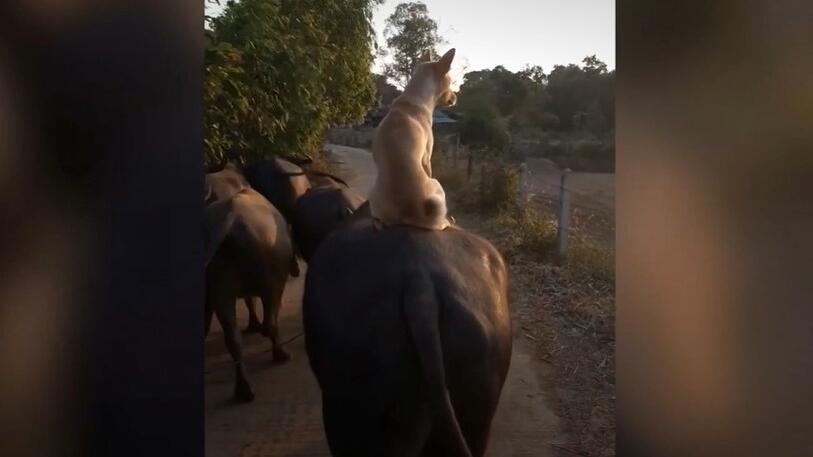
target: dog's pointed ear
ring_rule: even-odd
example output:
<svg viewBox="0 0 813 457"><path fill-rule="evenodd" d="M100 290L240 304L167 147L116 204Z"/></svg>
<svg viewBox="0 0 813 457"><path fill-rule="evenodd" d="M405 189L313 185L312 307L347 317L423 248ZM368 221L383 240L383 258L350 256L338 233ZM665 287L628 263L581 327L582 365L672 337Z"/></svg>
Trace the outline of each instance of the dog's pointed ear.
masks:
<svg viewBox="0 0 813 457"><path fill-rule="evenodd" d="M449 72L451 65L453 59L455 55L455 48L452 48L443 55L440 59L437 64L437 68L439 73L444 75Z"/></svg>
<svg viewBox="0 0 813 457"><path fill-rule="evenodd" d="M422 54L418 61L419 63L430 62L432 57L432 53L430 49L426 49Z"/></svg>

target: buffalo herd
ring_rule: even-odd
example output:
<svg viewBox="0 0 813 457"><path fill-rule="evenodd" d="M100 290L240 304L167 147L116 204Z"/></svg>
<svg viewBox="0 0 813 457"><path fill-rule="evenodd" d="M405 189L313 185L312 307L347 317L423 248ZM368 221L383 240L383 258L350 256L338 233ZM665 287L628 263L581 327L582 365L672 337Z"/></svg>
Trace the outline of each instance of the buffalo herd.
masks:
<svg viewBox="0 0 813 457"><path fill-rule="evenodd" d="M455 226L439 231L406 226L383 227L372 222L367 201L338 178L279 158L268 158L242 168L229 164L206 176L206 332L214 315L219 319L228 351L235 362L235 400L245 402L255 398L244 367L236 318L236 298L244 298L249 312L248 332L257 331L270 339L274 362L290 358L280 341L278 317L287 278L300 275L299 260L307 263L302 309L306 352L313 373L321 390L323 421L330 452L335 456L484 456L490 427L508 371L511 354L512 334L507 291L507 271L500 253L486 240ZM262 319L256 311L255 297L262 301Z"/></svg>

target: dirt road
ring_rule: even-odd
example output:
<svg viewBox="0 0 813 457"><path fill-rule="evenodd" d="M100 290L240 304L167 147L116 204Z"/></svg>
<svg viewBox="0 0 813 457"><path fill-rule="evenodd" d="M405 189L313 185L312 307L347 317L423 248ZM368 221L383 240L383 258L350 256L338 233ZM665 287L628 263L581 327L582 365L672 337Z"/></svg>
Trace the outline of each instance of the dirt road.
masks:
<svg viewBox="0 0 813 457"><path fill-rule="evenodd" d="M256 400L249 404L235 404L230 401L234 380L233 366L223 343L221 330L215 321L206 343L206 417L206 457L330 457L322 428L319 389L307 363L303 340L300 309L304 274L287 283L281 315L281 333L283 340L294 339L286 346L294 358L284 365L271 365L269 343L257 334L244 337L243 342L247 370L256 394ZM549 368L533 357L529 344L519 334L515 339L511 367L492 428L491 442L487 456L492 457L544 457L557 455L551 445L552 438L559 425L558 419L546 405L542 384ZM334 160L342 162L343 175L353 187L366 195L375 180L375 168L370 153L361 149L329 145ZM248 320L243 304L238 302L238 319L242 328Z"/></svg>

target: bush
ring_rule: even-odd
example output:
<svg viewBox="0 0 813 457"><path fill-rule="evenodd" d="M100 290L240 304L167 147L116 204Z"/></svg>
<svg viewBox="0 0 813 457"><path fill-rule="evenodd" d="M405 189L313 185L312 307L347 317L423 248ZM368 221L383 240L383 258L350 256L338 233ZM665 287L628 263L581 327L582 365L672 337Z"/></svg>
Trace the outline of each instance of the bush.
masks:
<svg viewBox="0 0 813 457"><path fill-rule="evenodd" d="M462 164L455 169L447 168L442 166L434 170L434 174L448 192L455 191L453 197L460 208L466 211L475 211L485 214L494 215L506 212L516 211L518 203L518 192L519 176L516 170L512 168L499 163L494 158L488 158L475 165L471 182L466 179L466 166Z"/></svg>
<svg viewBox="0 0 813 457"><path fill-rule="evenodd" d="M432 161L433 177L439 181L447 194L457 192L466 185L466 170L462 167L458 167L456 162L447 158L444 161L444 157L440 154L433 154ZM447 199L450 197L447 195Z"/></svg>
<svg viewBox="0 0 813 457"><path fill-rule="evenodd" d="M600 160L603 147L602 141L583 139L574 142L573 151L574 158L586 160Z"/></svg>
<svg viewBox="0 0 813 457"><path fill-rule="evenodd" d="M539 259L552 259L555 254L557 239L557 228L555 220L538 212L527 206L500 213L491 223L491 227L499 236L497 243L502 253L508 258L520 253Z"/></svg>
<svg viewBox="0 0 813 457"><path fill-rule="evenodd" d="M371 26L372 8L379 0L299 0L295 1L269 0L242 0L238 2L229 1L221 15L210 20L205 35L204 92L204 147L206 163L213 164L229 160L241 163L273 155L306 157L318 150L324 130L332 125L341 125L360 121L375 100L375 90L370 69L373 59L371 48L374 37Z"/></svg>
<svg viewBox="0 0 813 457"><path fill-rule="evenodd" d="M478 185L478 205L480 209L488 213L500 213L514 211L517 207L517 199L519 179L518 173L514 170L503 165L490 162L486 162L481 165L480 179Z"/></svg>

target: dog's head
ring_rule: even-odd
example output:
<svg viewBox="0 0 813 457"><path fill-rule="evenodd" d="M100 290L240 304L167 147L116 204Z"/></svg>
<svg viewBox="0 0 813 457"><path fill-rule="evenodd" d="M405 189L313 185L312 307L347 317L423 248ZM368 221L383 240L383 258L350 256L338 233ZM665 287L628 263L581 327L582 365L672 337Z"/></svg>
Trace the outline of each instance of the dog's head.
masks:
<svg viewBox="0 0 813 457"><path fill-rule="evenodd" d="M448 73L455 54L455 49L453 48L448 51L436 62L431 62L431 55L429 51L425 52L414 72L412 79L427 82L431 81L434 91L436 106L455 106L457 99L456 95L451 88L451 79Z"/></svg>

